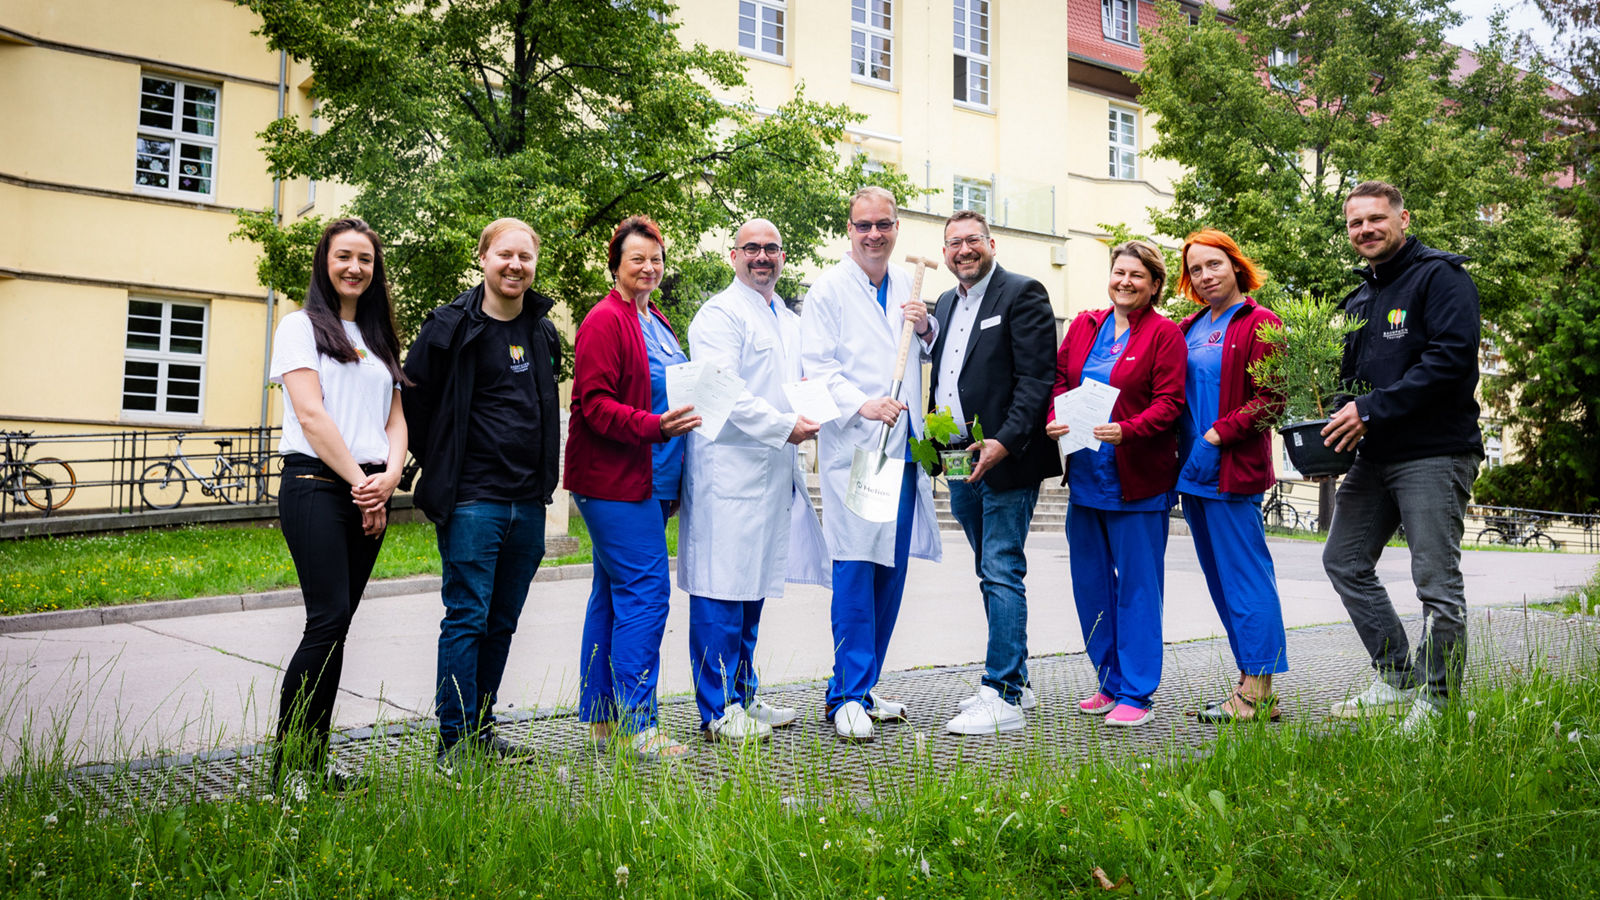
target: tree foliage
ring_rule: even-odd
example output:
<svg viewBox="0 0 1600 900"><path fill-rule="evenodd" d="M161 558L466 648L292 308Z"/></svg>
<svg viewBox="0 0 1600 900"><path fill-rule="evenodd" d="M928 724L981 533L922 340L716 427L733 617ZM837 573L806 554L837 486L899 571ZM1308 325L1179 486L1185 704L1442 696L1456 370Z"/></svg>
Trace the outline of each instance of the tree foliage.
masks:
<svg viewBox="0 0 1600 900"><path fill-rule="evenodd" d="M1548 256L1540 268L1552 273L1553 283L1541 297L1501 321L1497 330L1505 355L1506 370L1485 393L1491 405L1511 428L1520 460L1484 475L1476 489L1481 499L1503 505L1586 512L1600 511L1600 346L1600 277L1594 262L1600 255L1600 182L1593 177L1600 168L1600 7L1591 0L1536 0L1543 15L1558 33L1557 45L1544 57L1565 84L1552 110L1564 123L1571 135L1560 144L1561 161L1571 175L1558 192L1559 210L1577 229L1577 246Z"/></svg>
<svg viewBox="0 0 1600 900"><path fill-rule="evenodd" d="M870 179L907 198L917 191L898 173L864 174L859 159L843 165L835 149L856 113L796 97L768 115L717 98L744 82L738 55L679 42L666 0L236 0L259 15L268 44L310 64L321 129L313 131L292 118L279 119L262 133L271 172L277 176L339 180L360 189L351 209L382 234L402 330L411 331L425 313L472 283L476 235L491 219L511 215L528 221L543 237L536 287L582 315L608 288L604 246L615 224L627 215L646 213L661 223L677 275L661 298L681 323L706 290L732 278L725 255L698 253L701 236L757 215L772 219L781 229L792 265L815 263L822 243L843 230L845 194ZM244 216L239 233L264 245L263 281L293 296L301 293L315 227L283 228L268 218Z"/></svg>
<svg viewBox="0 0 1600 900"><path fill-rule="evenodd" d="M1177 237L1203 226L1223 228L1268 269L1287 293L1341 296L1355 286L1348 269L1358 261L1344 238L1342 200L1355 183L1376 177L1399 186L1412 213L1413 233L1428 244L1470 255L1489 319L1542 295L1541 272L1553 249L1571 246L1570 230L1553 213L1547 181L1560 164L1560 140L1552 141L1545 106L1546 80L1537 72L1521 72L1508 61L1504 32L1469 59L1443 41L1443 29L1457 19L1445 0L1233 0L1231 25L1220 21L1210 7L1193 27L1173 2L1163 2L1159 24L1142 32L1146 68L1137 76L1141 104L1157 116L1152 154L1184 165L1169 209L1151 211L1157 229Z"/></svg>

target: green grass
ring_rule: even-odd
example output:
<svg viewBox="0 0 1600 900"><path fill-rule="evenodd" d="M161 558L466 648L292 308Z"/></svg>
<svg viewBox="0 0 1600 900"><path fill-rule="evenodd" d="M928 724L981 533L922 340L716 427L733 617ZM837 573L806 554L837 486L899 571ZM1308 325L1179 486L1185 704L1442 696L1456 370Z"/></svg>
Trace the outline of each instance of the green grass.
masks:
<svg viewBox="0 0 1600 900"><path fill-rule="evenodd" d="M1426 741L1400 737L1385 725L1248 727L1223 732L1204 759L1069 763L1033 750L1005 758L1010 767L961 763L942 773L910 749L873 772L866 803L821 766L796 786L769 782L760 749L730 750L729 778L708 790L666 767L572 756L478 774L461 789L418 770L386 773L372 793L359 797L238 795L156 807L78 800L57 789L60 768L12 772L0 784L0 895L11 897L865 897L1105 897L1093 870L1145 897L1593 897L1600 883L1600 668L1591 657L1581 675L1563 679L1530 669L1476 690L1471 711L1453 710Z"/></svg>
<svg viewBox="0 0 1600 900"><path fill-rule="evenodd" d="M184 528L83 536L45 537L0 541L0 615L79 608L177 598L253 592L297 585L293 565L282 537L275 528L189 526ZM433 525L424 522L392 524L372 577L385 578L441 572ZM571 518L568 531L581 542L578 553L545 561L545 565L589 563L591 546L581 518ZM669 552L676 551L677 520L674 516L667 528Z"/></svg>

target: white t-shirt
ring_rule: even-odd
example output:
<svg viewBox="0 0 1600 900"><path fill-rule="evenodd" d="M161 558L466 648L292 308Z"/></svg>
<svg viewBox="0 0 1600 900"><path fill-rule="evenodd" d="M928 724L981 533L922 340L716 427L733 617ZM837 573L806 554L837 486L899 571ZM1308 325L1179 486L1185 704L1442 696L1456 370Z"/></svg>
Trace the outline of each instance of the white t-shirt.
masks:
<svg viewBox="0 0 1600 900"><path fill-rule="evenodd" d="M295 311L284 317L277 328L269 374L272 382L282 385L284 373L307 368L318 373L324 406L357 463L386 463L390 451L386 428L397 384L379 358L370 353L355 322L340 321L361 359L357 362L339 363L317 352L312 321L304 311ZM304 435L287 389L284 390L284 424L279 447L280 454L298 453L317 457Z"/></svg>

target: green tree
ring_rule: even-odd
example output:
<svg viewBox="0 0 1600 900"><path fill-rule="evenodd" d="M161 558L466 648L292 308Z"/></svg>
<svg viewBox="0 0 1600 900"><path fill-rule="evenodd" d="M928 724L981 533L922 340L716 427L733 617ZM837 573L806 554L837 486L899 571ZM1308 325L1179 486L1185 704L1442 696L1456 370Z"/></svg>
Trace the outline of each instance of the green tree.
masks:
<svg viewBox="0 0 1600 900"><path fill-rule="evenodd" d="M1520 460L1482 476L1475 491L1481 500L1506 505L1581 512L1600 512L1600 453L1595 442L1600 433L1600 275L1593 264L1600 255L1600 163L1600 8L1591 0L1537 0L1542 15L1558 32L1556 44L1545 57L1563 84L1552 110L1571 134L1561 145L1562 163L1570 174L1558 192L1559 210L1577 229L1577 245L1568 252L1548 254L1542 267L1553 274L1554 282L1540 300L1514 312L1497 329L1506 359L1506 371L1485 394L1512 430Z"/></svg>
<svg viewBox="0 0 1600 900"><path fill-rule="evenodd" d="M512 215L528 221L544 238L536 287L568 306L576 321L609 285L604 246L615 224L628 214L649 214L663 226L676 276L660 298L681 324L705 292L732 278L725 255L698 253L701 236L757 215L772 219L781 229L792 266L817 262L820 246L844 227L844 195L869 180L908 198L917 191L896 172L865 176L859 159L843 165L835 149L847 124L860 118L846 108L795 98L770 114L719 101L716 95L743 84L743 67L737 55L679 42L666 0L237 0L260 16L268 44L310 64L323 128L316 134L287 117L261 133L273 175L337 180L360 188L349 212L366 219L383 237L403 331L411 331L426 312L472 283L476 234L493 218ZM314 226L282 228L267 215L241 215L240 234L264 245L263 282L295 297L302 295Z"/></svg>
<svg viewBox="0 0 1600 900"><path fill-rule="evenodd" d="M1220 21L1209 6L1196 26L1169 0L1156 27L1142 31L1146 67L1136 76L1142 105L1156 115L1158 139L1149 152L1184 165L1170 208L1152 211L1152 222L1161 232L1178 237L1205 225L1230 232L1286 292L1339 297L1355 286L1348 269L1358 262L1343 234L1342 200L1355 183L1375 177L1399 186L1413 215L1413 232L1426 243L1471 256L1486 318L1493 321L1545 294L1552 248L1565 258L1572 231L1554 214L1548 181L1561 162L1561 139L1553 137L1545 108L1546 79L1510 64L1504 32L1469 58L1443 41L1443 29L1458 19L1445 0L1233 0L1231 25Z"/></svg>

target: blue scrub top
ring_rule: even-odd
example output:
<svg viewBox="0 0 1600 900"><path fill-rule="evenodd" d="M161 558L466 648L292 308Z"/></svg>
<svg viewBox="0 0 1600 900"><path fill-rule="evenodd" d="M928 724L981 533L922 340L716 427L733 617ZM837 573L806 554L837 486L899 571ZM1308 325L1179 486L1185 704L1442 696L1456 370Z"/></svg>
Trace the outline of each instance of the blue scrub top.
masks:
<svg viewBox="0 0 1600 900"><path fill-rule="evenodd" d="M1188 353L1186 369L1185 457L1176 489L1181 493L1206 499L1221 500L1259 501L1261 496L1224 493L1219 490L1220 450L1202 438L1219 418L1221 369L1227 328L1233 317L1243 306L1241 302L1224 311L1215 321L1211 320L1209 311L1203 312L1191 325L1186 337Z"/></svg>
<svg viewBox="0 0 1600 900"><path fill-rule="evenodd" d="M1172 504L1166 493L1130 502L1124 501L1115 459L1115 446L1103 442L1098 452L1084 448L1072 454L1068 476L1071 503L1102 510L1131 512L1168 510ZM1110 371L1127 347L1131 328L1118 339L1115 335L1115 315L1108 315L1101 327L1084 365L1082 379L1110 384Z"/></svg>
<svg viewBox="0 0 1600 900"><path fill-rule="evenodd" d="M652 412L659 415L669 411L664 370L670 366L687 362L687 357L670 329L652 314L648 312L639 316L649 360L652 394ZM653 446L653 498L659 500L676 500L679 495L684 455L685 437L679 436Z"/></svg>

